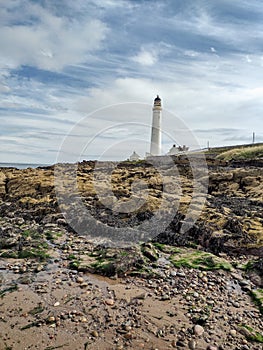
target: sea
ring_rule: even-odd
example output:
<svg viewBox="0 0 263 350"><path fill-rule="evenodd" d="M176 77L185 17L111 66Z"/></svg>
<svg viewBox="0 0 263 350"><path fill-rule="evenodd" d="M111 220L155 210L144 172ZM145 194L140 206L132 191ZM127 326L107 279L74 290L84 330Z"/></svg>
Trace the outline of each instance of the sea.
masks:
<svg viewBox="0 0 263 350"><path fill-rule="evenodd" d="M33 168L49 166L51 164L42 164L26 163L0 163L0 168L5 167L11 167L19 169Z"/></svg>

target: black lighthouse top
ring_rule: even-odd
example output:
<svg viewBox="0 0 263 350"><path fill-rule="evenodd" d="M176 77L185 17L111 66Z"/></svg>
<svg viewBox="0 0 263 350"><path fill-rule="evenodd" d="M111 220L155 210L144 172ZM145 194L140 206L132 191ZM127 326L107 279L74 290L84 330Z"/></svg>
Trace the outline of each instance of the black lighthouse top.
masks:
<svg viewBox="0 0 263 350"><path fill-rule="evenodd" d="M161 99L158 94L157 96L154 100L154 106L157 106L161 107Z"/></svg>

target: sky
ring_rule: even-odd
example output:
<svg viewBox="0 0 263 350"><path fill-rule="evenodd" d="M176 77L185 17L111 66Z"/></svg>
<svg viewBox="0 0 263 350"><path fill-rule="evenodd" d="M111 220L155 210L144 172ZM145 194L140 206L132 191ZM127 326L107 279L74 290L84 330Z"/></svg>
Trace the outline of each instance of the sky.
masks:
<svg viewBox="0 0 263 350"><path fill-rule="evenodd" d="M142 157L149 149L153 99L159 94L162 99L163 113L163 153L167 152L173 144L185 144L193 148L212 146L252 143L252 133L256 132L256 142L263 142L263 40L263 8L261 0L161 0L0 0L0 162L53 164L58 160L102 159L107 154L108 159L126 159L135 149Z"/></svg>

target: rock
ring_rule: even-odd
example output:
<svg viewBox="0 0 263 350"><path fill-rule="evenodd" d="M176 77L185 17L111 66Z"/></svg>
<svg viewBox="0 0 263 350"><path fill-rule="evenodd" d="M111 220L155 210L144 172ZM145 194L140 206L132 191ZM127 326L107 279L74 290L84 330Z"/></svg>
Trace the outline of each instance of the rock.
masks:
<svg viewBox="0 0 263 350"><path fill-rule="evenodd" d="M237 331L235 329L231 329L230 331L230 335L233 337L235 337L237 335Z"/></svg>
<svg viewBox="0 0 263 350"><path fill-rule="evenodd" d="M176 343L177 341L176 340L172 340L171 346L175 348L177 347Z"/></svg>
<svg viewBox="0 0 263 350"><path fill-rule="evenodd" d="M202 336L204 332L204 328L203 327L199 325L195 325L194 328L194 334L198 336Z"/></svg>
<svg viewBox="0 0 263 350"><path fill-rule="evenodd" d="M109 298L110 299L105 299L105 301L104 301L106 305L113 306L115 302L114 300Z"/></svg>
<svg viewBox="0 0 263 350"><path fill-rule="evenodd" d="M124 338L129 340L133 338L133 336L131 332L127 332L129 333L124 334Z"/></svg>
<svg viewBox="0 0 263 350"><path fill-rule="evenodd" d="M179 347L185 347L186 345L183 341L179 340L176 342L176 346Z"/></svg>
<svg viewBox="0 0 263 350"><path fill-rule="evenodd" d="M157 251L156 250L153 246L152 244L148 243L144 245L142 251L144 256L147 257L150 261L155 262L157 261L159 256L158 255Z"/></svg>
<svg viewBox="0 0 263 350"><path fill-rule="evenodd" d="M84 282L84 278L79 276L78 276L76 280L76 282L81 284L82 283Z"/></svg>
<svg viewBox="0 0 263 350"><path fill-rule="evenodd" d="M188 345L189 349L194 350L196 349L196 341L192 339L188 342Z"/></svg>
<svg viewBox="0 0 263 350"><path fill-rule="evenodd" d="M49 316L47 320L48 323L54 323L56 320L54 316Z"/></svg>
<svg viewBox="0 0 263 350"><path fill-rule="evenodd" d="M60 302L55 302L53 306L56 307L58 307L60 304Z"/></svg>
<svg viewBox="0 0 263 350"><path fill-rule="evenodd" d="M97 331L95 330L94 329L91 333L91 337L92 336L96 338L100 336L99 335Z"/></svg>
<svg viewBox="0 0 263 350"><path fill-rule="evenodd" d="M144 292L140 294L139 294L134 297L134 299L138 299L142 300L146 299L147 295L147 294L148 293Z"/></svg>

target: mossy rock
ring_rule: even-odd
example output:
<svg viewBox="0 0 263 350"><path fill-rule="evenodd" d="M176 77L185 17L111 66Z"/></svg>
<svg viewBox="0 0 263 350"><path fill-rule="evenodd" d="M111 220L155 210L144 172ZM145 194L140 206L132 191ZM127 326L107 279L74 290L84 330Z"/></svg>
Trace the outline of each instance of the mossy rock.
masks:
<svg viewBox="0 0 263 350"><path fill-rule="evenodd" d="M218 257L210 253L205 252L197 250L189 249L182 249L180 253L177 253L170 256L170 259L174 266L178 268L182 267L198 269L203 270L216 270L221 269L229 271L233 269L232 265L226 260Z"/></svg>

